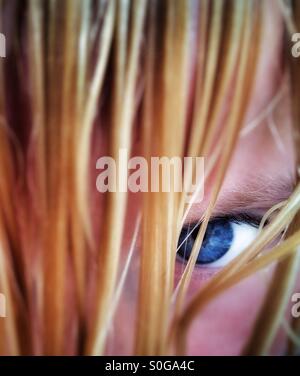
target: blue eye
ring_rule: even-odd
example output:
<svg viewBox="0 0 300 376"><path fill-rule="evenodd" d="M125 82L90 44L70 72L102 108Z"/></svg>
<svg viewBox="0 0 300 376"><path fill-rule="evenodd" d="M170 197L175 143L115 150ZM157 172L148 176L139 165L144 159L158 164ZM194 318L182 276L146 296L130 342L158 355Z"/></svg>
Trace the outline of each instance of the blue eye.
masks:
<svg viewBox="0 0 300 376"><path fill-rule="evenodd" d="M243 222L239 222L225 218L220 218L209 221L201 248L198 254L196 263L199 265L219 267L225 265L235 257L251 243L257 235L258 229L253 225ZM178 244L179 245L178 254L181 259L188 260L191 254L193 246L199 230L199 226L192 231L193 226L190 227L184 227L181 232Z"/></svg>

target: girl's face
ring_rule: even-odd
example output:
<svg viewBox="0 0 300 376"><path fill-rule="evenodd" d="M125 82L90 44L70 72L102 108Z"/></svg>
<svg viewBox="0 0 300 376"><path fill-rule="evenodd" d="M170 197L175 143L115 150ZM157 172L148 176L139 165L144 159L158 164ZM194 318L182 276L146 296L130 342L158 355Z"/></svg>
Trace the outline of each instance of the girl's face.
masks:
<svg viewBox="0 0 300 376"><path fill-rule="evenodd" d="M287 198L292 190L294 165L293 143L287 81L283 76L281 64L282 42L282 19L276 6L270 2L266 2L265 20L256 82L242 134L239 140L217 203L214 216L221 214L227 217L245 215L260 219L269 208ZM271 266L238 284L216 298L199 315L189 330L187 353L191 355L236 355L240 354L253 328L254 323L264 298L275 267ZM117 312L111 337L107 350L109 354L126 354L131 352L134 335L138 278L138 259L139 247L137 243L136 255L130 269L122 298ZM136 195L131 194L129 200L129 214L126 223L123 253L125 259L131 242L138 202ZM188 298L194 295L202 284L216 272L218 268L196 266L188 294ZM239 245L240 251L255 235L257 229L250 224L244 223L233 234L231 241ZM207 204L211 188L209 180L205 187L205 196L202 202L193 206L187 218L186 225L198 222ZM283 353L286 343L284 334L280 333L271 351L275 354ZM176 285L184 267L184 263L178 258L176 265ZM265 114L253 130L253 125L263 112Z"/></svg>

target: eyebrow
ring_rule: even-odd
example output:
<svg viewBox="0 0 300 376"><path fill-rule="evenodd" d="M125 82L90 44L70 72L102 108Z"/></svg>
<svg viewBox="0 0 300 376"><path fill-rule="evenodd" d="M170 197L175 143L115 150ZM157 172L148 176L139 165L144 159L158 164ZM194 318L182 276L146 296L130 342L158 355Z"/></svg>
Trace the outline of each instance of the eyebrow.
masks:
<svg viewBox="0 0 300 376"><path fill-rule="evenodd" d="M252 215L258 217L262 217L266 211L275 205L288 199L292 192L295 185L294 177L285 175L280 178L273 178L269 176L264 176L252 177L241 183L237 183L234 189L221 189L216 205L213 212L213 217L233 215L246 214ZM194 204L191 208L186 220L186 223L198 222L207 206L207 202L203 202L198 204Z"/></svg>

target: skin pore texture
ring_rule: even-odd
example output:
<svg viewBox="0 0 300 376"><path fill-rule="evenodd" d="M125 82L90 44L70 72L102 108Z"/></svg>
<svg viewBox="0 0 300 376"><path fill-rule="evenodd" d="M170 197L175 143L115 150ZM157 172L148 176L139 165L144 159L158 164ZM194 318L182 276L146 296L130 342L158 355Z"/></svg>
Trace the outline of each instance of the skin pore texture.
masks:
<svg viewBox="0 0 300 376"><path fill-rule="evenodd" d="M292 190L294 165L293 139L291 123L288 82L283 73L281 60L282 50L282 35L283 27L280 12L275 2L266 2L265 17L257 75L244 125L217 202L214 215L228 215L244 213L261 218L268 209L287 198ZM241 282L216 298L201 311L189 330L187 349L188 355L239 355L246 344L265 296L274 268L273 264L265 270L261 271ZM133 344L137 294L139 259L139 240L137 240L120 303L117 309L107 348L107 354L129 354ZM123 248L123 263L126 262L135 226L139 203L139 195L130 193ZM188 293L189 300L198 290L218 269L214 268L196 266ZM198 222L207 206L211 189L210 179L206 180L204 200L199 204L193 205L186 219L186 225ZM286 347L286 336L281 330L270 353L278 355L283 354ZM184 268L184 263L178 259L176 263L175 284L177 284ZM205 161L206 165L211 157L207 156Z"/></svg>

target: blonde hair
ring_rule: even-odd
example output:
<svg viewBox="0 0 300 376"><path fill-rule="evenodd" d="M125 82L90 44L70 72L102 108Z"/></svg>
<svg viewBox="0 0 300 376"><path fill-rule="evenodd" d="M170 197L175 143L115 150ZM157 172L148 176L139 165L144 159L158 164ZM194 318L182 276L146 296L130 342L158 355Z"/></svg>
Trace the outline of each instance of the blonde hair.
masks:
<svg viewBox="0 0 300 376"><path fill-rule="evenodd" d="M203 238L243 124L251 95L260 49L261 30L264 22L264 2L253 0L240 1L152 0L64 0L29 0L26 6L0 0L0 29L8 32L12 40L8 44L7 58L17 61L11 69L4 58L0 60L0 164L2 168L0 182L0 291L6 295L8 316L0 322L0 354L103 354L115 311L122 293L139 227L141 235L139 292L133 353L146 355L184 353L187 332L192 322L204 306L219 293L273 262L279 261L270 289L272 295L263 306L245 352L263 354L268 352L283 318L286 305L299 265L299 256L296 250L300 242L299 218L300 186L296 187L289 199L281 205L268 225L262 228L256 240L239 256L217 274L185 306L185 297ZM136 123L141 136L142 149L146 159L152 155L175 156L206 156L214 151L206 173L206 180L214 169L213 188L192 253L174 294L174 270L178 237L190 206L186 207L184 193L143 193L141 211L136 220L136 229L127 261L120 279L121 250L128 199L126 192L105 193L100 237L92 218L92 199L94 195L89 168L95 164L91 157L96 122L105 125L108 136L108 154L116 159L120 148L132 149ZM295 132L299 129L300 70L298 60L287 59L286 64L292 75L291 86ZM287 26L300 21L297 1L284 15ZM264 247L288 227L284 241L258 257ZM231 112L224 115L224 98L229 98ZM195 89L191 92L191 66L195 71ZM192 182L193 170L188 170L186 174ZM127 174L127 170L119 172L122 180ZM218 125L221 115L224 122L221 129ZM12 84L17 87L12 100ZM196 54L191 48L197 43ZM73 344L67 351L67 341ZM93 262L94 277L90 276ZM191 131L186 132L188 122Z"/></svg>

